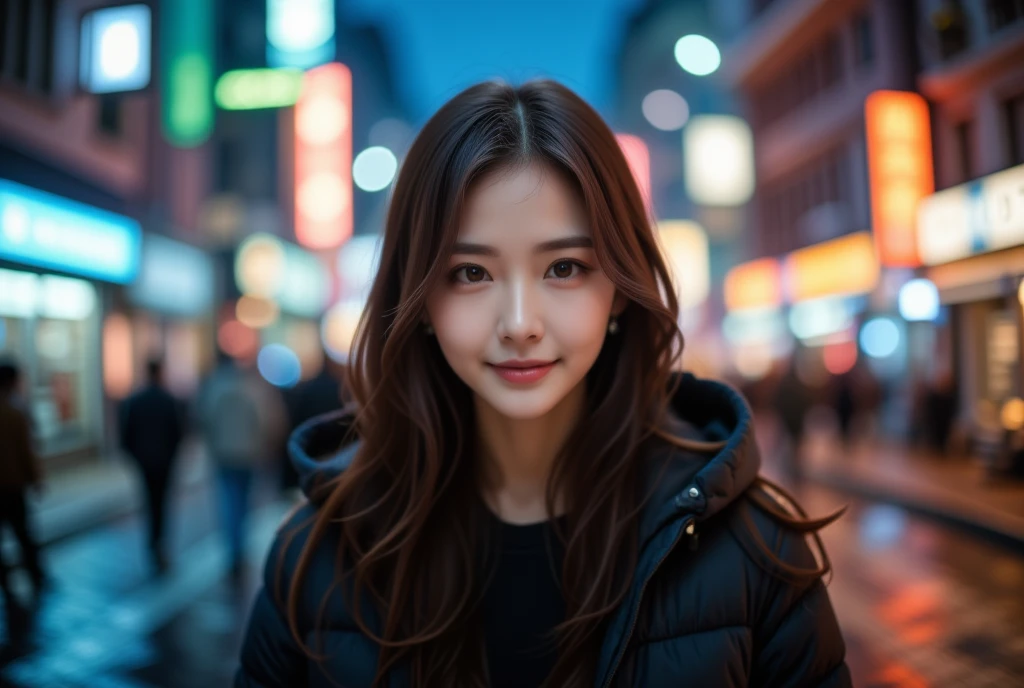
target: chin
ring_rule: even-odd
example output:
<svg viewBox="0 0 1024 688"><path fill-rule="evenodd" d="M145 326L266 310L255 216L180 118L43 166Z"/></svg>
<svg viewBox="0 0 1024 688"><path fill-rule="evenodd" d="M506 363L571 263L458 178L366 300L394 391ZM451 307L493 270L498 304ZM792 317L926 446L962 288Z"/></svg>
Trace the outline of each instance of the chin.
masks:
<svg viewBox="0 0 1024 688"><path fill-rule="evenodd" d="M559 405L573 389L560 374L565 371L553 371L548 376L532 386L519 387L507 384L497 379L485 380L475 391L480 398L504 417L517 420L530 420L544 417Z"/></svg>
<svg viewBox="0 0 1024 688"><path fill-rule="evenodd" d="M558 399L542 398L537 395L527 395L520 391L511 394L524 397L519 399L511 398L504 394L501 398L494 398L489 395L483 395L484 400L503 416L510 419L519 420L531 420L543 417L547 414L556 406Z"/></svg>

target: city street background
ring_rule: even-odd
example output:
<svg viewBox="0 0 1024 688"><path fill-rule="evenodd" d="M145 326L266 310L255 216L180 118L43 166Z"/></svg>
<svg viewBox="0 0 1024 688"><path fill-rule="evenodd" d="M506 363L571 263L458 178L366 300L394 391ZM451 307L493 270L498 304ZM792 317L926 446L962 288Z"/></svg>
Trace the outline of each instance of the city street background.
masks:
<svg viewBox="0 0 1024 688"><path fill-rule="evenodd" d="M834 568L828 582L857 687L1024 686L1024 0L0 0L0 581L0 688L160 688L229 685L274 528L301 498L285 452L286 435L303 421L340 406L349 348L373 278L390 193L413 138L439 106L478 80L555 78L583 96L610 124L649 208L682 310L683 369L737 385L754 409L765 474L791 489L812 517L849 509L821 534ZM250 416L225 419L223 427L247 427L247 462L224 462L216 409L234 394L251 401ZM11 439L25 435L35 461Z"/></svg>

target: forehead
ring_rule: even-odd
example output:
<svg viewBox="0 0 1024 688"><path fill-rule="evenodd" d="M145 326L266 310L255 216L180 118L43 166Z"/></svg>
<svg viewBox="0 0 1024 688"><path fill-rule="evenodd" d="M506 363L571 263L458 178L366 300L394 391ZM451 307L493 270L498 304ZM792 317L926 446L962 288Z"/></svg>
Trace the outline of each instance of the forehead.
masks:
<svg viewBox="0 0 1024 688"><path fill-rule="evenodd" d="M520 168L500 170L487 175L471 189L464 208L459 234L460 239L474 238L496 243L502 240L514 240L556 232L560 235L588 234L584 210L574 189L564 176L551 168L536 163Z"/></svg>

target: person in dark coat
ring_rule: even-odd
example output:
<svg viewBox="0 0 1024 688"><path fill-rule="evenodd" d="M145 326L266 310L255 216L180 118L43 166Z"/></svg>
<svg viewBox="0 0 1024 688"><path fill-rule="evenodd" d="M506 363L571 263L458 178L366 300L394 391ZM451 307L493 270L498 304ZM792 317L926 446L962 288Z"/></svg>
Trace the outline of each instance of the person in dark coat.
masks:
<svg viewBox="0 0 1024 688"><path fill-rule="evenodd" d="M184 434L184 423L178 401L164 386L162 364L158 359L147 362L147 384L123 402L120 411L120 441L122 449L134 460L142 480L149 527L149 548L154 566L160 573L168 567L168 559L165 543L167 504L176 456Z"/></svg>
<svg viewBox="0 0 1024 688"><path fill-rule="evenodd" d="M612 130L586 102L558 82L539 80L517 86L488 81L463 90L426 123L410 149L395 185L375 277L355 329L345 381L354 402L342 412L308 422L293 433L290 446L308 502L287 519L274 540L243 644L235 688L323 686L414 688L441 686L583 688L619 686L850 686L843 641L822 577L830 567L816 532L840 515L810 521L784 492L761 477L750 409L739 393L724 385L677 373L683 342L673 278L640 190ZM328 335L339 342L356 315L350 303Z"/></svg>
<svg viewBox="0 0 1024 688"><path fill-rule="evenodd" d="M42 490L43 478L41 466L33 448L30 421L16 399L21 381L20 369L13 363L0 363L0 538L7 525L12 531L21 549L21 562L33 582L37 597L45 582L46 576L40 561L39 547L29 527L27 495L29 489ZM12 630L18 630L22 625L18 622L23 616L21 607L9 585L9 573L14 567L4 559L3 548L0 548L0 584Z"/></svg>
<svg viewBox="0 0 1024 688"><path fill-rule="evenodd" d="M674 398L671 433L692 439L725 441L723 449L710 459L661 444L653 446L647 458L647 480L655 486L655 496L640 519L643 544L632 587L605 631L599 663L597 686L763 686L840 687L852 685L845 661L845 644L822 579L789 581L773 572L773 565L758 548L757 539L769 544L784 565L809 571L817 565L804 536L783 526L751 492L761 466L749 409L740 395L724 385L687 376ZM266 561L265 584L256 601L243 647L236 688L260 688L328 685L326 675L347 688L369 688L377 660L376 646L355 627L350 606L335 598L318 625L315 621L333 578L332 536L316 550L307 576L318 583L301 598L299 636L307 639L316 627L328 629L325 665L305 655L287 625L284 600L319 502L316 488L347 470L359 446L355 441L330 454L323 453L347 437L353 417L340 411L305 424L291 438L289 450L309 500L282 524Z"/></svg>

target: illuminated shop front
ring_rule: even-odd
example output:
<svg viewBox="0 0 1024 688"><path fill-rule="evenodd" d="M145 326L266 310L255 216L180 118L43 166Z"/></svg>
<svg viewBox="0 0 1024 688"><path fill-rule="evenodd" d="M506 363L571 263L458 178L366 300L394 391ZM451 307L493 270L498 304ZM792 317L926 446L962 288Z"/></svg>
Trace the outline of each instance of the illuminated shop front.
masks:
<svg viewBox="0 0 1024 688"><path fill-rule="evenodd" d="M937 286L941 302L950 306L957 324L956 373L960 394L961 415L976 428L998 422L1002 408L1024 394L1021 359L1022 339L1022 290L1020 286L1024 271L1024 168L1024 164L938 192L922 201L918 213L917 237L922 260L927 267L928 278Z"/></svg>
<svg viewBox="0 0 1024 688"><path fill-rule="evenodd" d="M41 455L50 456L95 450L102 446L104 435L101 333L106 300L113 284L132 282L138 270L141 231L135 220L6 180L0 180L0 357L14 359L24 370L26 399Z"/></svg>

